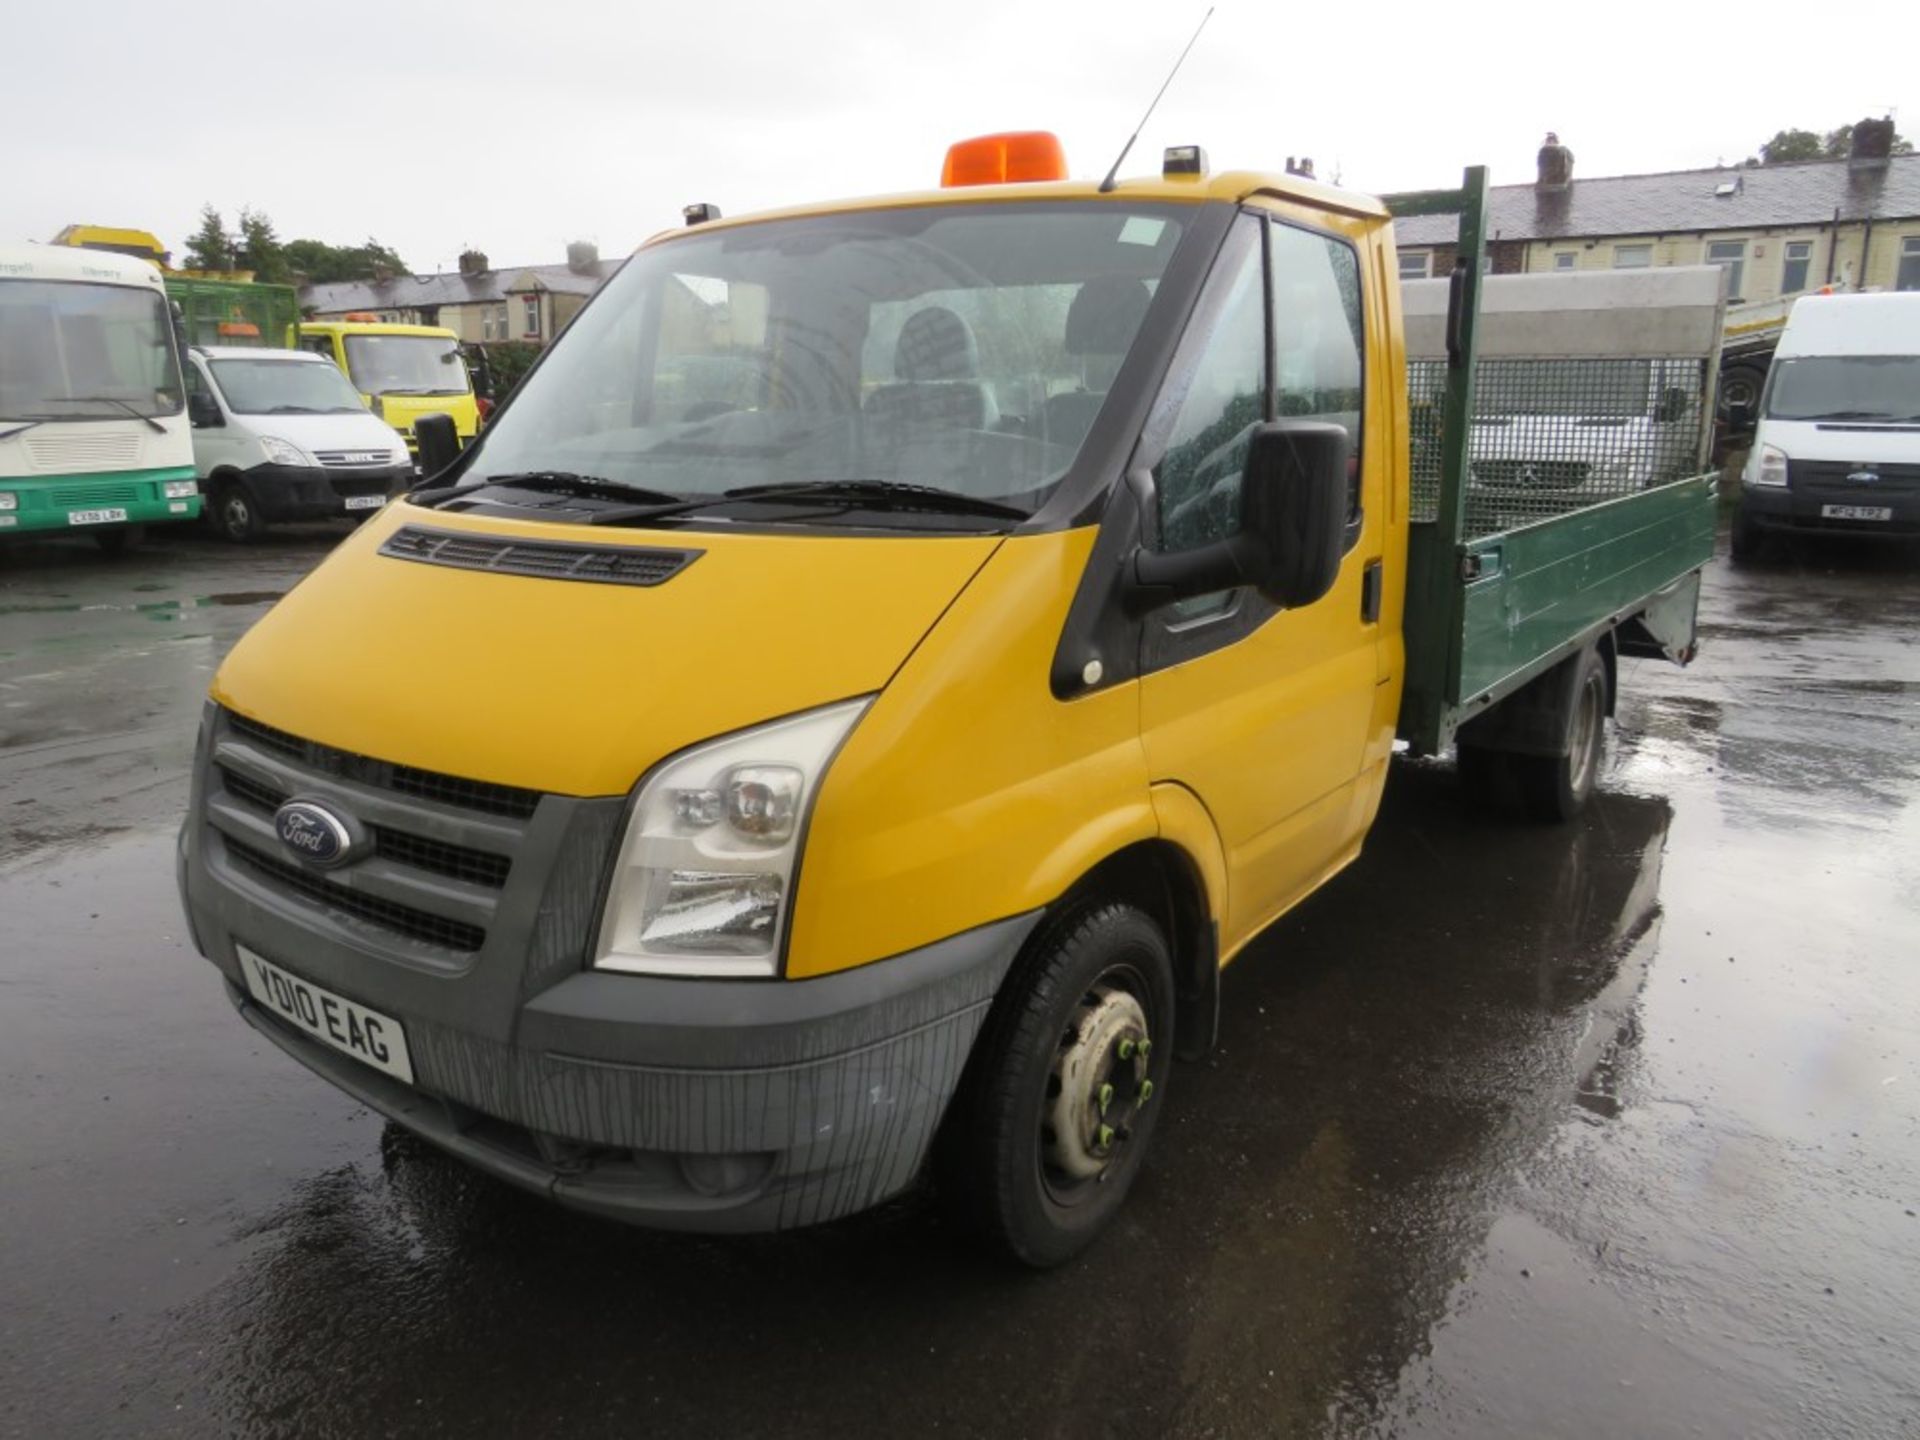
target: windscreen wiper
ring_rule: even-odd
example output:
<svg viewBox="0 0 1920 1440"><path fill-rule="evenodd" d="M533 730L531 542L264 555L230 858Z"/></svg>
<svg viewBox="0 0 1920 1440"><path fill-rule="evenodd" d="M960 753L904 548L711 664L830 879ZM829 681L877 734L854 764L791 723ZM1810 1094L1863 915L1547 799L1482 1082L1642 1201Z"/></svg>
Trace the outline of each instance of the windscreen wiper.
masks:
<svg viewBox="0 0 1920 1440"><path fill-rule="evenodd" d="M0 440L7 440L45 423L43 419L29 419L18 424L13 428L0 433Z"/></svg>
<svg viewBox="0 0 1920 1440"><path fill-rule="evenodd" d="M605 478L566 471L545 470L483 476L475 482L415 491L410 497L414 503L431 507L458 496L469 495L481 488L492 485L572 497L590 497L632 502L621 510L677 505L688 499L682 495L634 486Z"/></svg>
<svg viewBox="0 0 1920 1440"><path fill-rule="evenodd" d="M818 504L838 509L935 512L1013 519L1029 519L1030 511L1008 504L935 487L883 480L825 480L806 482L784 482L738 487L712 495L685 497L672 504L655 506L640 505L593 513L587 520L590 524L633 524L737 504L768 503Z"/></svg>
<svg viewBox="0 0 1920 1440"><path fill-rule="evenodd" d="M1853 409L1825 412L1803 418L1813 421L1850 420L1877 420L1890 421L1896 418L1886 411Z"/></svg>
<svg viewBox="0 0 1920 1440"><path fill-rule="evenodd" d="M166 434L166 427L154 417L138 410L131 402L116 396L87 395L63 397L73 402L92 403L106 403L119 406L131 416L141 420L156 432Z"/></svg>
<svg viewBox="0 0 1920 1440"><path fill-rule="evenodd" d="M1031 513L1027 509L999 501L937 487L890 480L860 479L768 484L733 488L723 493L727 499L818 501L825 504L854 504L874 510L923 510L1006 518L1027 519Z"/></svg>

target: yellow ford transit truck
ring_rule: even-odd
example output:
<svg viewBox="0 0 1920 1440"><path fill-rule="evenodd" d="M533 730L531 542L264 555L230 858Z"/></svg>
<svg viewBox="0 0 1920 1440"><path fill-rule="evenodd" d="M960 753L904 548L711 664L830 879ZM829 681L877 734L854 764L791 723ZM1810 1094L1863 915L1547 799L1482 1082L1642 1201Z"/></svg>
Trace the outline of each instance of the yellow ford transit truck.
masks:
<svg viewBox="0 0 1920 1440"><path fill-rule="evenodd" d="M1548 486L1509 465L1474 476L1474 409L1485 177L1397 204L1461 215L1460 263L1428 371L1409 366L1389 207L1297 176L1208 172L1196 151L1170 151L1164 175L1103 186L1021 174L1022 137L993 137L947 170L977 184L723 220L704 208L633 255L464 451L445 422L419 422L428 482L374 517L259 623L218 670L205 716L178 870L193 935L249 1024L368 1106L490 1174L583 1210L658 1227L736 1232L806 1225L870 1207L931 1171L940 1194L999 1248L1039 1266L1078 1252L1122 1204L1187 1060L1213 1043L1224 965L1359 854L1400 736L1418 753L1458 746L1474 774L1541 816L1569 815L1592 789L1622 656L1687 656L1714 508L1706 478Z"/></svg>

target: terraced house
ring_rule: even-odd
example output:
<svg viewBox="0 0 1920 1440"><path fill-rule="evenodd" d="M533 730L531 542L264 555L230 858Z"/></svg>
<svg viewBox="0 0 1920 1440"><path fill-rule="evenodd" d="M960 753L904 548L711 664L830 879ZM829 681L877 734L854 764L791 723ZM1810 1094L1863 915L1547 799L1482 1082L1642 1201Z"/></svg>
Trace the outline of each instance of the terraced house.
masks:
<svg viewBox="0 0 1920 1440"><path fill-rule="evenodd" d="M1489 256L1494 273L1636 268L1713 263L1728 271L1729 326L1736 322L1737 310L1828 286L1920 290L1920 155L1891 155L1892 121L1867 119L1854 127L1851 154L1843 159L1579 179L1572 175L1573 156L1553 136L1541 150L1539 174L1532 184L1497 186L1491 192ZM1453 218L1436 216L1404 219L1396 224L1402 277L1445 275L1454 263Z"/></svg>

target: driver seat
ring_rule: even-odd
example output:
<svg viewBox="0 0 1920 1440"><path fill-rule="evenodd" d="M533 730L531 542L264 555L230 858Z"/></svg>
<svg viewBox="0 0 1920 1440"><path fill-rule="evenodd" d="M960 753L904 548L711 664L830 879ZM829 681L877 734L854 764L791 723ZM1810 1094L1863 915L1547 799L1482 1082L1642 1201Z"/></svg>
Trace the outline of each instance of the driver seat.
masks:
<svg viewBox="0 0 1920 1440"><path fill-rule="evenodd" d="M945 307L935 306L915 312L903 325L895 348L895 382L877 387L863 403L864 414L880 423L984 430L992 428L1000 417L990 389L978 379L977 343L969 326L957 313Z"/></svg>

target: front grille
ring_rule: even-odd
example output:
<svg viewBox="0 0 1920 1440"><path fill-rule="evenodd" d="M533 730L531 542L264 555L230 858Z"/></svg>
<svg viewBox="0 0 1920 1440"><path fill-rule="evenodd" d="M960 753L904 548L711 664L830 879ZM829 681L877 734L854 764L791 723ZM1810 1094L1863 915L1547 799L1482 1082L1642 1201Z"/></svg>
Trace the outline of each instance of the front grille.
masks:
<svg viewBox="0 0 1920 1440"><path fill-rule="evenodd" d="M645 586L659 585L690 565L702 552L651 547L601 546L560 542L528 541L408 526L394 533L382 546L380 553L391 558L495 573L565 580Z"/></svg>
<svg viewBox="0 0 1920 1440"><path fill-rule="evenodd" d="M389 452L370 451L315 450L312 455L322 467L352 469L389 468L396 464Z"/></svg>
<svg viewBox="0 0 1920 1440"><path fill-rule="evenodd" d="M1485 459L1470 462L1473 479L1487 485L1516 489L1566 490L1576 488L1585 482L1591 467L1586 462L1551 460Z"/></svg>
<svg viewBox="0 0 1920 1440"><path fill-rule="evenodd" d="M537 791L462 778L370 758L303 739L228 710L225 717L232 729L252 742L309 767L340 778L448 805L494 815L523 819L531 817L541 797Z"/></svg>
<svg viewBox="0 0 1920 1440"><path fill-rule="evenodd" d="M1847 461L1789 460L1789 481L1791 486L1819 492L1830 492L1849 501L1870 505L1875 493L1909 493L1920 489L1920 464L1908 463L1879 464ZM1871 481L1852 480L1847 477L1868 472L1877 478Z"/></svg>
<svg viewBox="0 0 1920 1440"><path fill-rule="evenodd" d="M100 484L56 486L50 489L51 500L57 505L72 506L124 504L136 502L140 497L140 487L133 483L102 483Z"/></svg>
<svg viewBox="0 0 1920 1440"><path fill-rule="evenodd" d="M434 915L423 910L356 891L329 880L294 863L278 859L227 836L228 853L238 865L266 881L365 922L423 942L460 952L473 953L484 945L486 934L482 928Z"/></svg>
<svg viewBox="0 0 1920 1440"><path fill-rule="evenodd" d="M30 459L36 467L45 470L63 470L69 473L81 468L128 466L138 463L144 443L138 434L123 432L62 434L50 429L29 435L24 441Z"/></svg>
<svg viewBox="0 0 1920 1440"><path fill-rule="evenodd" d="M366 828L374 841L374 853L394 862L495 890L504 887L513 863L509 857L373 823ZM266 815L275 812L291 796L227 766L218 766L219 776L228 794Z"/></svg>

